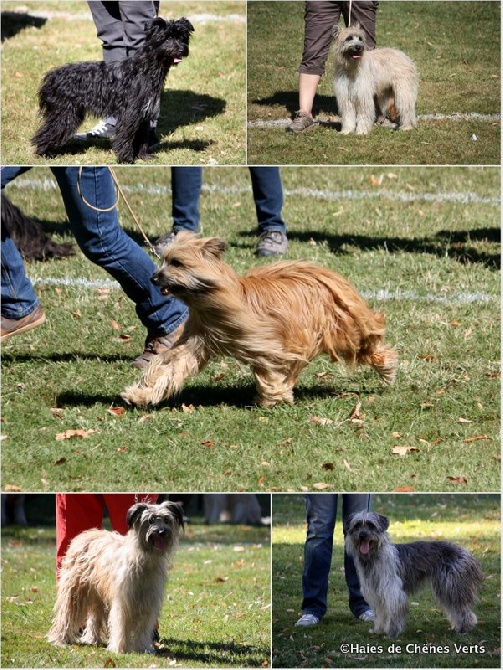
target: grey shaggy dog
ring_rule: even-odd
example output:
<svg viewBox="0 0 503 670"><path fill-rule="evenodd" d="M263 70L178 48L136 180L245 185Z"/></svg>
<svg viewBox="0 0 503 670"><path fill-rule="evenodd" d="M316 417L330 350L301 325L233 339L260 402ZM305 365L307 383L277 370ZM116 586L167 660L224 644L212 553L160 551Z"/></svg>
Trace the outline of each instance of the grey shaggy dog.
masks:
<svg viewBox="0 0 503 670"><path fill-rule="evenodd" d="M473 556L461 546L443 541L419 541L393 545L387 533L389 522L387 517L371 512L361 512L350 516L345 526L345 548L355 563L363 595L375 614L374 626L371 632L383 633L392 638L396 637L404 631L408 612L408 597L429 582L437 600L442 607L453 629L460 634L467 632L477 625L477 618L472 608L477 598L478 590L483 578L481 568Z"/></svg>
<svg viewBox="0 0 503 670"><path fill-rule="evenodd" d="M189 55L189 41L193 26L186 17L171 22L158 17L146 24L145 42L132 56L121 61L107 63L103 61L72 63L49 71L45 76L39 91L39 103L44 122L32 140L37 155L52 157L58 153L69 141L88 114L104 117L112 116L117 119L116 134L112 147L120 163L131 163L137 158L148 158L148 133L151 119L158 111L165 80L170 68Z"/></svg>

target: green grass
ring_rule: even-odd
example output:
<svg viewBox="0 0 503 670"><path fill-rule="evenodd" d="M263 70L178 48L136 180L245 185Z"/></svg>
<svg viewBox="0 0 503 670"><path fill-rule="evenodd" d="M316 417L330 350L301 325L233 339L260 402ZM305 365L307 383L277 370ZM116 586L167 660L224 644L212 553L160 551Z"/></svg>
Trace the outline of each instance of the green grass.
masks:
<svg viewBox="0 0 503 670"><path fill-rule="evenodd" d="M193 0L189 2L170 2L161 6L161 15L167 18L186 16L194 22L195 31L191 40L191 55L178 67L169 72L161 104L161 116L158 128L161 144L152 162L159 164L244 164L246 156L245 100L246 74L245 54L246 26L245 20L246 6L242 0ZM51 160L35 156L29 141L39 125L37 91L43 75L49 69L70 62L101 59L101 45L86 2L26 2L20 11L19 3L7 1L2 3L2 12L19 11L27 22L31 12L44 14L48 19L22 29L10 18L4 19L2 28L9 35L2 46L2 159L4 164L115 164L117 159L107 144L85 148L78 147ZM97 122L90 117L81 128L88 130ZM204 20L203 15L213 15L216 19Z"/></svg>
<svg viewBox="0 0 503 670"><path fill-rule="evenodd" d="M495 114L500 113L500 4L492 2L384 2L379 5L377 16L377 45L401 48L416 61L421 76L417 110L418 115L470 113ZM417 131L401 133L377 126L369 136L343 136L334 130L335 103L332 78L333 66L331 53L315 101L314 111L323 125L298 136L285 132L285 126L263 127L248 127L248 161L269 164L496 164L500 164L500 121L470 119L444 120L420 119ZM248 6L248 121L270 121L287 118L298 106L298 71L303 47L304 17L303 2L252 2ZM482 43L488 46L481 59L479 47Z"/></svg>
<svg viewBox="0 0 503 670"><path fill-rule="evenodd" d="M157 656L134 654L121 655L108 652L105 648L73 645L63 648L54 647L43 639L50 626L56 591L54 569L55 527L40 525L28 528L8 527L2 530L2 667L169 667L257 667L270 665L270 535L269 530L244 526L204 526L203 519L193 516L176 554L166 591L166 599L160 619L160 650Z"/></svg>
<svg viewBox="0 0 503 670"><path fill-rule="evenodd" d="M108 276L78 253L72 260L30 264L28 269L48 318L45 326L8 341L2 351L2 485L34 491L83 490L106 491L157 490L180 491L305 491L322 484L332 491L393 491L404 487L417 491L496 491L500 489L500 272L500 170L491 168L283 168L284 214L289 227L288 259L310 259L342 273L387 317L387 341L399 350L400 367L395 386L386 388L371 369L349 370L320 357L303 372L292 405L265 410L252 406L254 390L250 372L231 359L211 362L204 372L188 382L179 399L149 410L128 408L119 419L108 410L121 404L120 391L138 377L130 362L142 351L145 333L129 301L119 289L92 289L50 284L49 278L103 280ZM253 258L256 222L247 168L217 168L204 170L201 215L204 234L224 236L231 244L225 258L239 273L259 262ZM169 187L169 168L122 168L116 171L132 206L152 240L170 228L170 197L157 187ZM6 188L12 200L28 214L40 218L63 239L69 239L59 190L43 188L51 172L39 167ZM57 436L69 429L93 430L87 438L58 440ZM120 213L123 226L139 240L139 234L121 202ZM406 447L404 456L393 454L394 447ZM388 291L388 300L376 291Z"/></svg>
<svg viewBox="0 0 503 670"><path fill-rule="evenodd" d="M343 570L343 539L340 512L334 535L334 550L329 583L328 612L319 626L309 629L295 628L294 624L300 614L302 594L301 581L303 562L303 549L306 533L304 502L300 496L273 495L273 667L350 667L354 668L371 667L459 668L500 667L500 495L378 495L374 497L373 510L388 516L391 522L389 533L393 542L407 542L419 539L441 539L461 544L473 553L481 565L484 575L479 601L475 608L478 618L478 627L468 635L456 636L449 628L449 624L428 589L412 596L407 628L396 641L369 634L370 625L353 618L347 606L347 590ZM340 646L346 644L361 645L351 653L343 654ZM472 646L472 650L456 651L455 645ZM401 647L401 651L389 649L393 643ZM447 652L435 652L435 648L448 648ZM370 646L381 647L382 651L371 651Z"/></svg>

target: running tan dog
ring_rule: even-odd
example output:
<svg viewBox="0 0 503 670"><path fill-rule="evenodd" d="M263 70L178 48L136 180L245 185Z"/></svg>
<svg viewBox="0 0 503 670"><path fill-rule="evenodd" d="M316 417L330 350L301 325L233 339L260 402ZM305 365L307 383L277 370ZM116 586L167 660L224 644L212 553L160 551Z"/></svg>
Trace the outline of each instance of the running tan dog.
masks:
<svg viewBox="0 0 503 670"><path fill-rule="evenodd" d="M180 232L173 243L164 248L164 263L153 279L164 293L174 295L188 305L190 313L180 340L172 349L153 358L138 383L127 388L121 395L128 403L138 405L156 404L180 391L186 379L198 373L215 356L231 356L250 366L256 379L257 403L268 408L279 402L293 402L293 390L302 369L320 353L328 354L333 362L342 358L347 364L366 364L374 368L387 383L394 382L398 360L396 352L383 343L384 319L382 314L372 311L356 291L344 278L332 271L307 262L283 262L253 269L240 278L220 257L227 244L220 238L199 238L192 233Z"/></svg>
<svg viewBox="0 0 503 670"><path fill-rule="evenodd" d="M400 129L407 130L414 128L417 124L415 109L419 83L419 74L413 61L400 50L391 48L379 48L366 51L363 31L358 24L342 29L336 26L334 87L339 113L342 118L342 134L369 134L377 118L384 118L395 122Z"/></svg>

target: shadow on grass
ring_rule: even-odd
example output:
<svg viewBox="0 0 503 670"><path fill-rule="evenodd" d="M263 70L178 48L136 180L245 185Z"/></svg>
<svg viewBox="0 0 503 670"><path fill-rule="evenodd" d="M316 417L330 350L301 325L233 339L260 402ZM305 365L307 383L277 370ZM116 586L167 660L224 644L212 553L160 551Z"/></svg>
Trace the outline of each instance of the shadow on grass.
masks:
<svg viewBox="0 0 503 670"><path fill-rule="evenodd" d="M434 236L414 239L388 236L381 238L375 236L355 235L335 235L317 231L306 231L302 232L290 231L288 235L289 239L304 243L327 243L329 248L332 253L341 255L350 253L345 247L357 247L363 251L385 247L389 252L426 253L444 258L447 256L463 264L480 263L494 269L499 269L501 265L500 247L501 239L501 230L495 226L475 230L459 231L440 230ZM483 243L495 245L493 250L481 250L474 247L474 243ZM249 237L254 234L249 231L242 231L238 234L242 237Z"/></svg>
<svg viewBox="0 0 503 670"><path fill-rule="evenodd" d="M14 37L23 30L29 27L34 27L40 29L45 25L47 19L45 18L33 16L28 13L19 11L2 11L0 16L1 26L1 42L3 43L6 39L10 39Z"/></svg>
<svg viewBox="0 0 503 670"><path fill-rule="evenodd" d="M250 100L252 104L266 107L271 106L279 106L285 108L289 114L293 114L299 107L299 95L298 91L279 91L268 97ZM316 94L314 102L313 113L315 117L320 113L333 114L337 113L337 106L335 96L329 96Z"/></svg>
<svg viewBox="0 0 503 670"><path fill-rule="evenodd" d="M268 659L270 655L269 648L258 648L245 645L240 645L233 642L225 643L209 643L192 640L185 642L170 638L162 638L160 642L162 646L168 649L158 649L158 657L175 657L178 663L185 661L203 663L208 666L215 664L221 665L230 664L242 667L263 666L264 657Z"/></svg>

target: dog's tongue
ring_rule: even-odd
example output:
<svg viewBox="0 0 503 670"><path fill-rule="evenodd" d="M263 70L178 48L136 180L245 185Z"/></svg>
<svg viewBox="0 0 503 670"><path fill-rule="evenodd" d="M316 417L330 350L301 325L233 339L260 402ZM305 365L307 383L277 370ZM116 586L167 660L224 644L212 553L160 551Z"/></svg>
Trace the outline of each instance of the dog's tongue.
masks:
<svg viewBox="0 0 503 670"><path fill-rule="evenodd" d="M361 55L355 54L353 54L352 57L354 59L361 59Z"/></svg>
<svg viewBox="0 0 503 670"><path fill-rule="evenodd" d="M167 543L166 539L160 536L155 536L152 541L154 545L160 552L164 552L166 548L167 544Z"/></svg>
<svg viewBox="0 0 503 670"><path fill-rule="evenodd" d="M360 544L359 549L362 554L366 555L369 553L370 549L370 544L369 540L363 540Z"/></svg>
<svg viewBox="0 0 503 670"><path fill-rule="evenodd" d="M175 66L182 62L183 59L181 58L177 58L175 57L173 62L174 66Z"/></svg>

